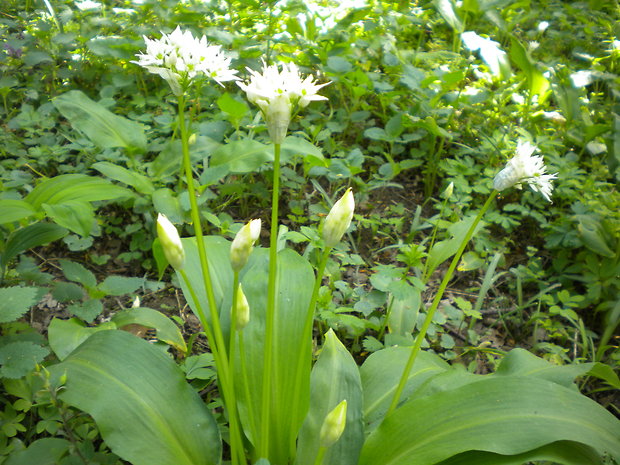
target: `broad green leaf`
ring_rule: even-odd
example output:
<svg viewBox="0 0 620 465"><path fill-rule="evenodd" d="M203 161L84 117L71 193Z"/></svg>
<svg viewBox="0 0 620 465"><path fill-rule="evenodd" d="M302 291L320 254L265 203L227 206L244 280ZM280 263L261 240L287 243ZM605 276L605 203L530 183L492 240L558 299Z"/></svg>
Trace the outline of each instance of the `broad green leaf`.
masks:
<svg viewBox="0 0 620 465"><path fill-rule="evenodd" d="M36 364L41 363L49 351L48 349L29 341L20 341L9 343L0 347L0 377L13 378L19 378L24 376L35 369Z"/></svg>
<svg viewBox="0 0 620 465"><path fill-rule="evenodd" d="M343 433L339 440L327 450L323 463L346 465L356 465L364 440L362 412L362 387L358 367L351 355L338 339L331 328L325 336L325 342L318 359L311 372L310 404L308 413L299 434L296 465L314 465L320 444L320 432L325 416L343 400L347 400L347 408L346 425Z"/></svg>
<svg viewBox="0 0 620 465"><path fill-rule="evenodd" d="M0 199L0 224L12 223L27 218L36 214L37 212L30 203L22 200L12 199Z"/></svg>
<svg viewBox="0 0 620 465"><path fill-rule="evenodd" d="M217 425L206 405L194 390L186 383L184 374L170 357L151 344L124 331L102 331L92 335L61 363L51 368L52 373L57 376L67 373L67 382L60 396L63 401L91 415L94 419L105 442L118 456L134 465L213 465L221 463L221 443Z"/></svg>
<svg viewBox="0 0 620 465"><path fill-rule="evenodd" d="M215 167L221 165L225 165L229 167L229 172L238 174L256 171L264 164L273 159L273 152L269 146L254 140L241 140L222 145L216 150L212 154L209 160L209 167Z"/></svg>
<svg viewBox="0 0 620 465"><path fill-rule="evenodd" d="M24 287L12 286L14 287L0 288L0 323L7 323L15 321L23 315L36 303L37 295L39 292L39 288L33 287Z"/></svg>
<svg viewBox="0 0 620 465"><path fill-rule="evenodd" d="M59 263L65 278L71 281L77 282L87 287L95 287L97 283L95 275L81 264L65 259L60 259Z"/></svg>
<svg viewBox="0 0 620 465"><path fill-rule="evenodd" d="M453 389L410 400L391 415L367 438L359 465L381 464L386 465L432 465L464 452L478 450L505 455L521 454L558 441L570 441L590 446L601 455L607 453L614 457L620 457L620 422L600 405L576 392L554 383L533 377L489 376Z"/></svg>
<svg viewBox="0 0 620 465"><path fill-rule="evenodd" d="M108 276L105 280L98 285L98 289L108 295L119 296L132 293L142 286L143 286L145 282L144 278L119 276Z"/></svg>
<svg viewBox="0 0 620 465"><path fill-rule="evenodd" d="M411 334L415 328L421 303L421 291L416 288L412 288L413 292L412 291L413 298L407 299L394 299L391 305L388 320L388 326L390 333L400 336L405 337Z"/></svg>
<svg viewBox="0 0 620 465"><path fill-rule="evenodd" d="M48 217L59 225L68 229L84 237L89 236L95 222L95 216L94 211L90 203L76 200L69 200L59 204L51 204L44 203L41 205Z"/></svg>
<svg viewBox="0 0 620 465"><path fill-rule="evenodd" d="M603 465L600 457L593 449L585 445L567 441L559 441L522 454L512 455L507 456L486 452L475 451L462 453L437 465L521 465L536 461L549 461L557 464L566 465Z"/></svg>
<svg viewBox="0 0 620 465"><path fill-rule="evenodd" d="M129 170L123 167L107 162L96 162L91 167L110 178L128 185L136 189L137 192L148 195L152 194L154 190L153 184L148 177L134 171Z"/></svg>
<svg viewBox="0 0 620 465"><path fill-rule="evenodd" d="M13 453L5 460L4 465L57 465L60 461L69 451L71 444L68 440L59 438L43 438L34 441L25 449Z"/></svg>
<svg viewBox="0 0 620 465"><path fill-rule="evenodd" d="M83 342L96 332L106 330L115 330L117 326L109 322L92 327L87 327L85 323L76 318L65 320L54 318L51 322L48 328L48 338L49 344L52 350L61 361L63 360Z"/></svg>
<svg viewBox="0 0 620 465"><path fill-rule="evenodd" d="M531 376L557 383L568 388L574 387L574 380L578 377L586 375L593 367L595 363L573 364L565 365L561 366L553 364L536 356L525 349L516 348L510 351L502 360L496 371L495 376Z"/></svg>
<svg viewBox="0 0 620 465"><path fill-rule="evenodd" d="M117 327L121 328L128 325L136 324L155 329L158 339L173 346L183 353L187 353L187 347L180 330L173 321L160 312L149 308L139 307L125 310L120 312L113 316L111 320Z"/></svg>
<svg viewBox="0 0 620 465"><path fill-rule="evenodd" d="M54 224L46 223L36 223L23 228L19 229L10 234L6 243L4 252L1 257L0 262L0 268L5 267L9 261L21 253L31 248L47 244L65 236L69 233L66 229Z"/></svg>
<svg viewBox="0 0 620 465"><path fill-rule="evenodd" d="M368 357L360 368L360 372L364 395L364 417L367 424L373 424L382 419L389 407L411 351L411 347L390 347L373 353ZM431 378L450 369L450 366L436 355L428 352L420 352L410 373L401 398L405 400L413 394L424 383Z"/></svg>
<svg viewBox="0 0 620 465"><path fill-rule="evenodd" d="M108 148L123 147L127 149L137 149L145 153L147 143L143 125L114 114L98 103L93 101L80 91L76 90L71 90L53 99L53 104L64 117L68 119L74 128L82 132L96 145L102 148Z"/></svg>
<svg viewBox="0 0 620 465"><path fill-rule="evenodd" d="M69 201L74 201L89 202L125 198L133 196L132 192L125 188L113 184L103 178L93 177L81 174L66 174L47 179L41 182L26 196L25 200L33 205L37 210L43 204L53 205L65 203Z"/></svg>
<svg viewBox="0 0 620 465"><path fill-rule="evenodd" d="M302 425L308 406L309 394L310 363L302 365L300 388L295 388L295 375L301 352L310 352L311 340L304 340L303 327L311 295L314 276L312 268L306 260L291 250L285 249L278 253L278 271L277 282L273 354L273 366L271 395L269 457L271 463L289 463L294 446L296 433ZM263 363L266 302L269 258L267 249L255 249L244 271L241 281L250 306L250 323L243 329L245 350L237 352L237 357L244 356L244 364L238 357L235 364L237 379L242 379L241 366L247 366L247 378L251 398L247 399L241 385L239 389L237 395L241 402L240 411L246 430L250 432L250 440L255 442L256 436L249 422L248 409L252 409L252 416L260 425L263 378ZM295 413L291 410L296 401L299 407Z"/></svg>
<svg viewBox="0 0 620 465"><path fill-rule="evenodd" d="M203 238L207 255L215 299L220 317L221 326L226 338L229 330L230 322L230 309L232 301L233 272L230 263L230 242L219 236L207 236ZM182 238L182 241L186 256L185 268L188 278L209 323L211 321L204 283L195 238ZM181 275L177 273L184 295L193 311L197 315L197 307L186 284Z"/></svg>
<svg viewBox="0 0 620 465"><path fill-rule="evenodd" d="M309 157L324 163L324 158L321 149L304 139L297 137L290 136L285 138L282 144L281 161L284 163L288 163L296 156L300 156L304 159ZM270 144L270 150L273 154L273 146Z"/></svg>

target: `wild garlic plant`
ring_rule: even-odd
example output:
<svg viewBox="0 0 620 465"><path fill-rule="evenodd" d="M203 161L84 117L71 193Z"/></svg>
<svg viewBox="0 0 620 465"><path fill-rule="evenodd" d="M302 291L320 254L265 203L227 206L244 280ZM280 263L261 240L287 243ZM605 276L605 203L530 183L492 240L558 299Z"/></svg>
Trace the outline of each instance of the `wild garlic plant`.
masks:
<svg viewBox="0 0 620 465"><path fill-rule="evenodd" d="M62 400L93 415L109 448L134 465L209 465L222 463L222 435L229 447L227 455L232 464L289 465L351 465L516 464L536 460L557 460L567 464L574 455L584 463L599 463L605 455L620 458L619 423L603 408L574 390L573 379L594 370L594 364L557 368L523 350L514 350L505 357L495 375L473 375L452 367L436 355L420 348L446 288L471 237L499 191L527 184L550 200L554 175L547 174L542 157L533 155L535 147L528 142L519 142L516 155L494 179L494 189L464 235L411 347L389 347L371 354L360 368L332 330L327 333L315 362L312 339L315 307L329 255L352 224L355 203L351 188L335 203L320 228L323 245L317 267L278 240L280 153L292 117L313 101L326 100L317 92L328 83L316 83L313 76L303 77L294 63L265 64L261 72L250 70L250 78L244 83L230 67L230 61L218 47L179 28L155 41L145 38L148 52L139 56L138 65L165 78L178 101L178 124L182 146L182 165L189 196L194 237L180 238L176 228L161 214L156 226L163 253L178 274L186 299L200 320L214 358L225 426L220 430L215 419L173 360L154 345L122 331L94 331L54 369L64 380ZM262 219L250 219L231 242L219 236L203 236L190 155L191 122L186 121L185 104L196 80L206 76L218 83L235 80L250 101L258 106L274 145L272 205L268 248L258 247Z"/></svg>

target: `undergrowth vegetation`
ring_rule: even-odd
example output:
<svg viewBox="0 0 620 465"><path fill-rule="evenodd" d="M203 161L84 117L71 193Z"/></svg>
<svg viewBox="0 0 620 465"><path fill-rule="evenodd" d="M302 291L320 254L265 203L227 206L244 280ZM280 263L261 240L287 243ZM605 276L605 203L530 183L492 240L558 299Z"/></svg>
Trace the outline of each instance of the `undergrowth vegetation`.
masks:
<svg viewBox="0 0 620 465"><path fill-rule="evenodd" d="M154 0L129 1L6 0L0 8L0 286L0 464L307 464L612 464L620 462L618 414L620 294L620 35L618 2L601 0L579 2L488 0L397 2ZM177 57L162 45L168 39L183 44ZM491 401L505 404L505 411L486 410ZM281 77L280 96L267 94Z"/></svg>

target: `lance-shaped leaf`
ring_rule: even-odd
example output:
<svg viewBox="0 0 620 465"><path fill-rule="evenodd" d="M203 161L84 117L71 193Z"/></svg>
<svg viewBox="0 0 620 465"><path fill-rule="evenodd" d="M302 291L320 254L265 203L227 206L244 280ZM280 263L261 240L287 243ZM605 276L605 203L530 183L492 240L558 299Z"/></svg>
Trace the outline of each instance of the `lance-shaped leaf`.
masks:
<svg viewBox="0 0 620 465"><path fill-rule="evenodd" d="M217 424L205 404L194 390L188 385L182 372L169 356L151 344L124 331L101 331L92 335L61 363L53 367L52 371L58 376L67 373L67 383L60 396L63 401L90 414L95 420L106 443L117 455L135 465L208 465L220 463L221 445Z"/></svg>
<svg viewBox="0 0 620 465"><path fill-rule="evenodd" d="M136 122L114 114L98 103L87 97L83 92L76 90L71 90L53 99L53 104L63 116L69 120L73 127L85 134L94 144L102 148L124 147L130 149L137 149L144 152L147 144L143 126Z"/></svg>
<svg viewBox="0 0 620 465"><path fill-rule="evenodd" d="M589 446L600 455L608 454L616 459L620 457L620 422L600 405L577 392L552 382L532 377L489 376L457 388L410 400L387 418L366 440L359 465L432 465L467 451L483 451L506 455L522 454L558 441L569 441Z"/></svg>
<svg viewBox="0 0 620 465"><path fill-rule="evenodd" d="M357 365L351 355L338 339L331 328L326 335L326 339L318 360L312 371L311 378L311 394L309 411L301 430L298 442L297 465L314 465L320 444L320 433L323 422L330 411L343 400L347 400L347 415L345 429L339 440L329 448L324 459L324 463L344 465L356 465L364 439L362 416L362 394L361 381Z"/></svg>

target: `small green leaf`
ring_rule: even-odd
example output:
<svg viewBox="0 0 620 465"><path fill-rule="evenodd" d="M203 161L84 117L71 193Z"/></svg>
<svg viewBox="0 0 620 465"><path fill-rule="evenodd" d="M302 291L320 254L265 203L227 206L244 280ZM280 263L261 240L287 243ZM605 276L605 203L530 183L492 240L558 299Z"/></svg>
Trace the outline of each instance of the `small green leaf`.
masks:
<svg viewBox="0 0 620 465"><path fill-rule="evenodd" d="M110 320L120 328L132 324L137 324L155 329L157 334L157 338L164 342L173 346L183 353L187 353L187 347L180 330L170 319L160 312L149 308L140 307L138 308L133 308L119 312Z"/></svg>
<svg viewBox="0 0 620 465"><path fill-rule="evenodd" d="M25 449L12 453L3 464L6 465L57 465L66 454L71 446L71 444L68 440L59 438L43 438L34 441Z"/></svg>
<svg viewBox="0 0 620 465"><path fill-rule="evenodd" d="M87 287L95 287L97 283L96 276L82 265L62 258L59 262L63 273L67 279L81 284Z"/></svg>
<svg viewBox="0 0 620 465"><path fill-rule="evenodd" d="M28 311L30 307L36 303L36 300L39 289L35 287L15 287L1 288L0 291L0 323L6 323L15 321Z"/></svg>
<svg viewBox="0 0 620 465"><path fill-rule="evenodd" d="M67 307L67 310L74 315L89 323L92 323L96 317L100 315L103 310L103 305L100 300L95 299L91 299L83 302L73 304Z"/></svg>
<svg viewBox="0 0 620 465"><path fill-rule="evenodd" d="M77 284L69 282L57 282L54 287L52 291L52 295L57 301L64 302L80 300L84 297L84 291L82 287Z"/></svg>
<svg viewBox="0 0 620 465"><path fill-rule="evenodd" d="M144 278L117 276L108 276L103 282L99 284L98 289L105 293L107 295L119 296L132 293L145 284Z"/></svg>
<svg viewBox="0 0 620 465"><path fill-rule="evenodd" d="M210 167L215 167L221 165L228 165L230 172L239 174L256 171L264 164L273 159L273 151L269 149L269 146L254 140L243 140L232 142L221 146L213 152L209 161Z"/></svg>
<svg viewBox="0 0 620 465"><path fill-rule="evenodd" d="M36 364L42 362L45 357L49 352L47 349L28 341L21 341L9 343L0 348L0 375L7 378L19 378L26 375L35 369Z"/></svg>
<svg viewBox="0 0 620 465"><path fill-rule="evenodd" d="M242 118L248 113L249 109L248 105L243 102L234 98L227 92L218 98L217 103L218 107L225 113L226 113L233 126L238 126Z"/></svg>
<svg viewBox="0 0 620 465"><path fill-rule="evenodd" d="M92 167L106 176L112 179L134 187L137 192L147 195L153 194L154 189L153 184L148 177L134 171L129 170L123 167L107 162L97 162L92 165Z"/></svg>

